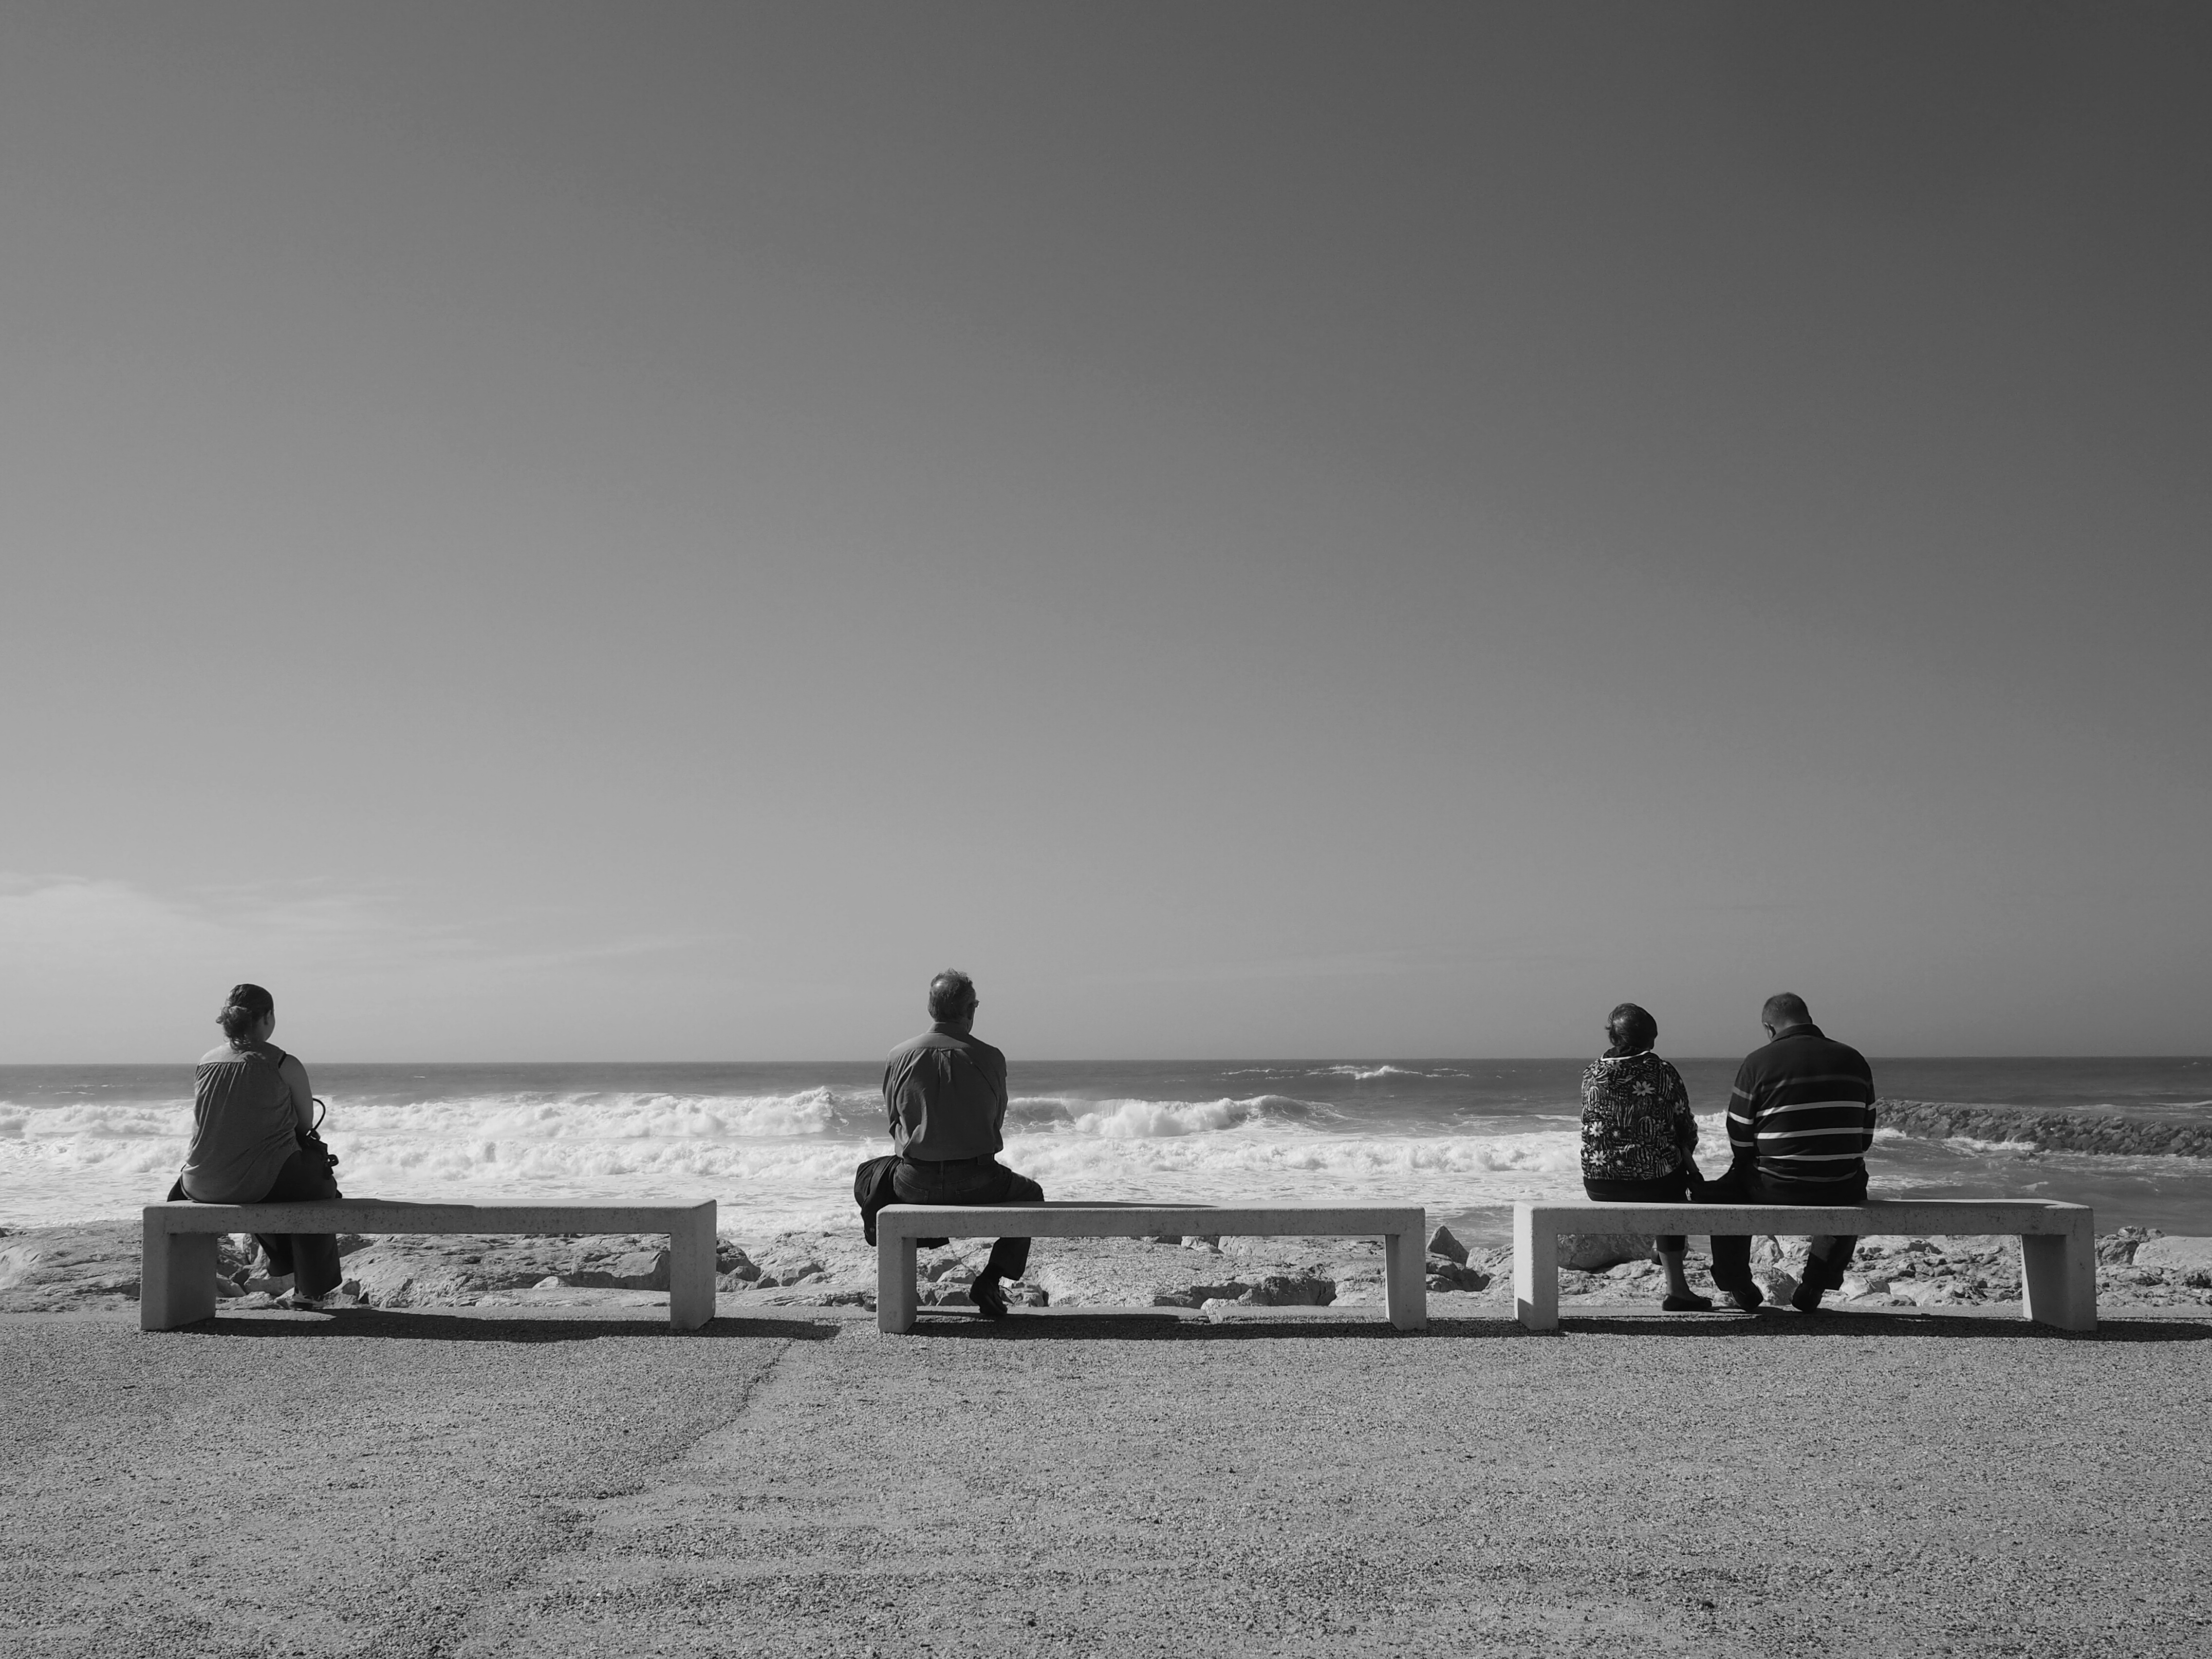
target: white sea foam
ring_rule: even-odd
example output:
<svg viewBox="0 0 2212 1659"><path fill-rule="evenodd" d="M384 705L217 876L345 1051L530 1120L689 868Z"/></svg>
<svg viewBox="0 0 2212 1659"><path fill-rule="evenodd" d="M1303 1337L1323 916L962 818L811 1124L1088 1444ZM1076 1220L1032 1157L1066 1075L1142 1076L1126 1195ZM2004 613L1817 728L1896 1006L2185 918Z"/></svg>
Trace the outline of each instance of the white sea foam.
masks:
<svg viewBox="0 0 2212 1659"><path fill-rule="evenodd" d="M346 1191L417 1200L719 1199L734 1224L757 1231L848 1221L853 1166L884 1149L880 1102L857 1094L820 1089L775 1097L690 1097L666 1094L520 1095L340 1104L325 1125ZM1006 1163L1040 1179L1055 1196L1243 1200L1418 1201L1451 1210L1579 1190L1575 1133L1547 1127L1521 1133L1358 1133L1332 1108L1288 1096L1266 1094L1202 1101L1026 1095L1010 1103ZM0 1108L0 1220L16 1225L127 1213L165 1191L190 1139L191 1103L73 1102L43 1108Z"/></svg>
<svg viewBox="0 0 2212 1659"><path fill-rule="evenodd" d="M344 1190L357 1194L470 1202L717 1199L727 1227L746 1234L852 1224L851 1183L854 1164L886 1149L882 1104L872 1089L824 1086L776 1094L688 1094L640 1091L489 1093L434 1099L337 1099L325 1127ZM1040 1180L1053 1197L1225 1202L1319 1201L1420 1203L1439 1216L1581 1194L1578 1127L1571 1111L1459 1116L1433 1122L1361 1121L1349 1108L1274 1092L1196 1100L1066 1093L1018 1096L1010 1105L1006 1163ZM21 1225L127 1215L166 1191L190 1139L191 1104L181 1097L169 1101L76 1099L33 1105L0 1101L0 1224ZM1885 1130L1884 1190L1957 1181L1966 1163L2014 1162L2033 1149L2020 1143L1908 1141ZM2115 1176L2185 1173L2204 1160L2081 1155L2080 1170ZM1729 1159L1724 1117L1700 1116L1698 1152L1708 1175ZM2075 1158L2044 1152L2030 1170L2071 1169Z"/></svg>
<svg viewBox="0 0 2212 1659"><path fill-rule="evenodd" d="M2039 1148L2032 1141L2009 1140L1989 1140L1960 1135L1946 1138L1944 1145L1955 1149L1975 1153L2011 1156L2032 1156L2039 1153Z"/></svg>

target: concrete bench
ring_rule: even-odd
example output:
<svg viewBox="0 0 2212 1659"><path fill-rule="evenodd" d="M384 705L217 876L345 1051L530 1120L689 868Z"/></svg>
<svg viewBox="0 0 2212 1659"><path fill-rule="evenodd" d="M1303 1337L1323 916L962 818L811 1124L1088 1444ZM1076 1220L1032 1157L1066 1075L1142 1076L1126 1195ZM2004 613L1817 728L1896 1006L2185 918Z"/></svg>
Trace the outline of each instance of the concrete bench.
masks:
<svg viewBox="0 0 2212 1659"><path fill-rule="evenodd" d="M1296 1205L1246 1207L1049 1202L992 1206L889 1205L878 1212L878 1327L884 1333L911 1331L917 1316L916 1238L993 1237L1152 1237L1168 1232L1249 1237L1380 1237L1385 1243L1386 1296L1389 1321L1401 1330L1426 1328L1425 1220L1422 1208Z"/></svg>
<svg viewBox="0 0 2212 1659"><path fill-rule="evenodd" d="M1529 1330L1551 1330L1558 1326L1557 1237L1563 1233L1834 1236L2015 1234L2021 1240L2024 1317L2070 1331L2095 1329L2095 1241L2093 1211L2089 1206L2045 1200L1873 1200L1851 1206L1606 1202L1584 1200L1515 1206L1515 1288L1518 1321Z"/></svg>
<svg viewBox="0 0 2212 1659"><path fill-rule="evenodd" d="M327 1201L233 1205L167 1202L147 1206L143 1212L141 1301L141 1329L169 1330L212 1316L217 1309L216 1235L236 1232L333 1234L343 1232L418 1235L666 1234L670 1239L669 1322L677 1330L691 1330L704 1325L714 1313L717 1205L711 1200L693 1206L581 1205L471 1206L341 1198Z"/></svg>

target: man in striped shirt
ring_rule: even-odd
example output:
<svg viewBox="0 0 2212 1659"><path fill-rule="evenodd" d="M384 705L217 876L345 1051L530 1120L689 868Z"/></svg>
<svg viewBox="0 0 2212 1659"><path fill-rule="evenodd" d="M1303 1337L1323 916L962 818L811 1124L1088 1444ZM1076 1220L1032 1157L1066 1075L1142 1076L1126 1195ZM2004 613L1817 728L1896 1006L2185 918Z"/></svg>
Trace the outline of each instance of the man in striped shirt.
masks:
<svg viewBox="0 0 2212 1659"><path fill-rule="evenodd" d="M1875 1098L1869 1066L1858 1050L1827 1038L1812 1021L1804 1000L1785 992L1767 999L1760 1018L1771 1042L1743 1060L1735 1079L1726 1120L1734 1160L1728 1173L1698 1191L1699 1201L1806 1205L1855 1205L1864 1201L1868 1176L1863 1156L1873 1142ZM1838 1287L1856 1247L1856 1237L1813 1237L1805 1271L1791 1304L1806 1313L1816 1310L1825 1291ZM1748 1237L1716 1237L1711 1239L1714 1281L1742 1308L1755 1308L1764 1297L1750 1276Z"/></svg>

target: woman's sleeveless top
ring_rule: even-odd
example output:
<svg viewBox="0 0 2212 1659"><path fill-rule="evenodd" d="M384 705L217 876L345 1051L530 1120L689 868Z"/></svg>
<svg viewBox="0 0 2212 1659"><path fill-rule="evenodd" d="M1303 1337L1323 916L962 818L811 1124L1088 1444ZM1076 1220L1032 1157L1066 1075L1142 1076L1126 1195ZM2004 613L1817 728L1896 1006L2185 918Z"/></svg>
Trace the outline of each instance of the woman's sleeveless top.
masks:
<svg viewBox="0 0 2212 1659"><path fill-rule="evenodd" d="M197 1067L193 1139L179 1177L189 1197L204 1203L251 1203L264 1198L282 1167L296 1149L297 1117L290 1087L279 1073L284 1053L264 1042L213 1053Z"/></svg>

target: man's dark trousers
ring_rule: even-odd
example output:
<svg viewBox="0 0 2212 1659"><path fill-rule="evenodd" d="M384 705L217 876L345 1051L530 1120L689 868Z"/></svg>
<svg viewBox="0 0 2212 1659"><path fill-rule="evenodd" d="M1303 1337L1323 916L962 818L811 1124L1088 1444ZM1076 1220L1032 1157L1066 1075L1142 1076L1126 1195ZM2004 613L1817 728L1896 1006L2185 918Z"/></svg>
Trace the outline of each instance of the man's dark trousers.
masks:
<svg viewBox="0 0 2212 1659"><path fill-rule="evenodd" d="M1042 1187L1000 1164L994 1157L986 1155L965 1159L945 1161L917 1161L901 1158L892 1175L893 1189L900 1203L975 1206L1042 1201ZM980 1277L1006 1280L1019 1280L1026 1268L1030 1241L1025 1237L996 1239Z"/></svg>
<svg viewBox="0 0 2212 1659"><path fill-rule="evenodd" d="M1735 1163L1723 1176L1695 1189L1693 1196L1697 1202L1819 1206L1856 1206L1864 1201L1868 1187L1865 1171L1836 1181L1817 1182L1774 1180L1765 1176L1751 1161ZM1806 1280L1824 1290L1838 1289L1856 1249L1856 1237L1815 1236L1809 1240ZM1750 1236L1713 1236L1711 1241L1713 1281L1723 1290L1735 1290L1750 1282Z"/></svg>

